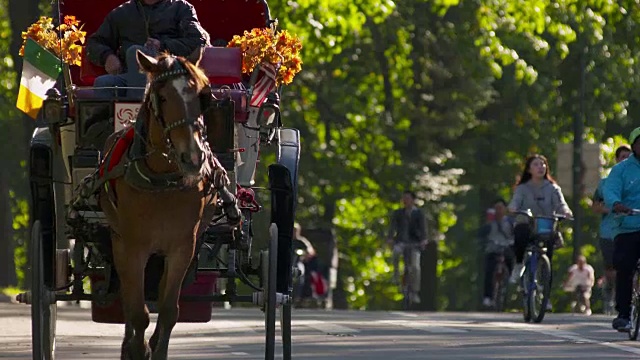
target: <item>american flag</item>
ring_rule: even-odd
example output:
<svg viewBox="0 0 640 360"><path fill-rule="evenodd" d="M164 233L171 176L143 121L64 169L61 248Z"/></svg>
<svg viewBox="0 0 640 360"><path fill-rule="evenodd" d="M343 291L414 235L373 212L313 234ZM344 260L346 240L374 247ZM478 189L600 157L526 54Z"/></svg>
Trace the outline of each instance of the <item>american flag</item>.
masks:
<svg viewBox="0 0 640 360"><path fill-rule="evenodd" d="M250 106L255 107L260 107L266 98L269 93L274 89L276 85L275 81L276 77L276 70L275 66L269 63L262 63L260 71L262 72L262 75L255 85L254 87L253 94L250 101Z"/></svg>

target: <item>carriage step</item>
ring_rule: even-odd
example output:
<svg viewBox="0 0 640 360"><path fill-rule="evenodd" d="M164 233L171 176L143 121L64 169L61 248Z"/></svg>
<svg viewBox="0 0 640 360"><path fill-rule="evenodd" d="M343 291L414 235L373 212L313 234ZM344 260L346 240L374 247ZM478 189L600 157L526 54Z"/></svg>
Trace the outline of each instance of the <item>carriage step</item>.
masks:
<svg viewBox="0 0 640 360"><path fill-rule="evenodd" d="M233 225L225 223L210 225L208 229L205 232L205 242L214 242L232 243L235 238L235 232L237 227Z"/></svg>
<svg viewBox="0 0 640 360"><path fill-rule="evenodd" d="M257 306L262 307L265 305L265 297L266 299L265 292L262 291L258 292L254 292L253 295L253 304ZM282 305L286 305L291 304L291 296L281 293L276 293L276 304L277 306Z"/></svg>
<svg viewBox="0 0 640 360"><path fill-rule="evenodd" d="M226 171L233 171L235 167L235 157L236 157L235 153L220 153L219 152L215 153L215 155L218 160Z"/></svg>

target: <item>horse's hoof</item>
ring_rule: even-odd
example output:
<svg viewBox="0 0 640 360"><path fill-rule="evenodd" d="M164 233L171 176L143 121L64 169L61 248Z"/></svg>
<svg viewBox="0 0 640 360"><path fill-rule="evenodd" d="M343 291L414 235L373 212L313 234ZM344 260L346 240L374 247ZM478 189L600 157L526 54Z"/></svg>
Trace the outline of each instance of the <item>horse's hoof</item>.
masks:
<svg viewBox="0 0 640 360"><path fill-rule="evenodd" d="M154 352L151 358L151 360L167 360L168 358L167 354L166 353L162 354L158 353L159 352Z"/></svg>
<svg viewBox="0 0 640 360"><path fill-rule="evenodd" d="M152 354L153 352L151 348L148 343L145 342L145 350L144 359L147 360L151 360L152 358Z"/></svg>
<svg viewBox="0 0 640 360"><path fill-rule="evenodd" d="M129 347L123 347L121 353L121 360L150 360L152 357L152 350L145 342L144 346L143 353L133 350Z"/></svg>

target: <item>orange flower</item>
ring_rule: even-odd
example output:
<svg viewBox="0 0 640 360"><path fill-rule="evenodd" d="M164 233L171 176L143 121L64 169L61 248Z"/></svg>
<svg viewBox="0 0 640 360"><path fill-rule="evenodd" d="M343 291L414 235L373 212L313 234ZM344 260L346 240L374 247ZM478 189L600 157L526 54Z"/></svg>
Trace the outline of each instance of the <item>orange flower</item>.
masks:
<svg viewBox="0 0 640 360"><path fill-rule="evenodd" d="M228 43L227 47L239 47L243 54L242 71L247 74L251 74L257 65L264 62L268 62L276 66L277 70L276 81L277 85L291 83L296 74L301 71L302 65L302 60L300 54L302 48L302 44L299 38L283 30L276 33L275 28L255 28L250 31L245 31L243 36L234 36L232 40Z"/></svg>
<svg viewBox="0 0 640 360"><path fill-rule="evenodd" d="M24 47L27 38L31 38L39 44L59 57L62 61L71 65L81 66L82 45L85 43L86 32L82 31L83 25L79 27L80 23L75 16L67 15L59 26L55 27L51 17L42 17L28 28L26 32L22 32L23 43L19 53L21 57L24 56Z"/></svg>

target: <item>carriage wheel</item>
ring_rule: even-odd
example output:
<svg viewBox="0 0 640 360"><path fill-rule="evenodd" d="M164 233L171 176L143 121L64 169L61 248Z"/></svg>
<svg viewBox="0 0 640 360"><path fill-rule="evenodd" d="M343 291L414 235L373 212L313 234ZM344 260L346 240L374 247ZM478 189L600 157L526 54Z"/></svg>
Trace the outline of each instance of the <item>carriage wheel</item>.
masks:
<svg viewBox="0 0 640 360"><path fill-rule="evenodd" d="M289 302L285 302L282 306L280 311L281 319L280 318L281 327L283 350L283 360L291 360L292 346L291 336L292 334L292 303L293 299L291 295Z"/></svg>
<svg viewBox="0 0 640 360"><path fill-rule="evenodd" d="M262 268L263 276L266 280L264 288L266 332L266 337L265 360L273 360L275 356L275 349L276 301L277 297L276 292L277 270L278 242L278 230L277 225L272 223L269 229L270 235L270 239L268 253L268 261L265 265L263 261Z"/></svg>
<svg viewBox="0 0 640 360"><path fill-rule="evenodd" d="M31 278L31 297L32 338L33 360L51 360L55 359L55 338L57 311L57 306L52 296L56 295L49 290L45 283L44 277L43 235L40 221L36 220L33 225L30 244Z"/></svg>

